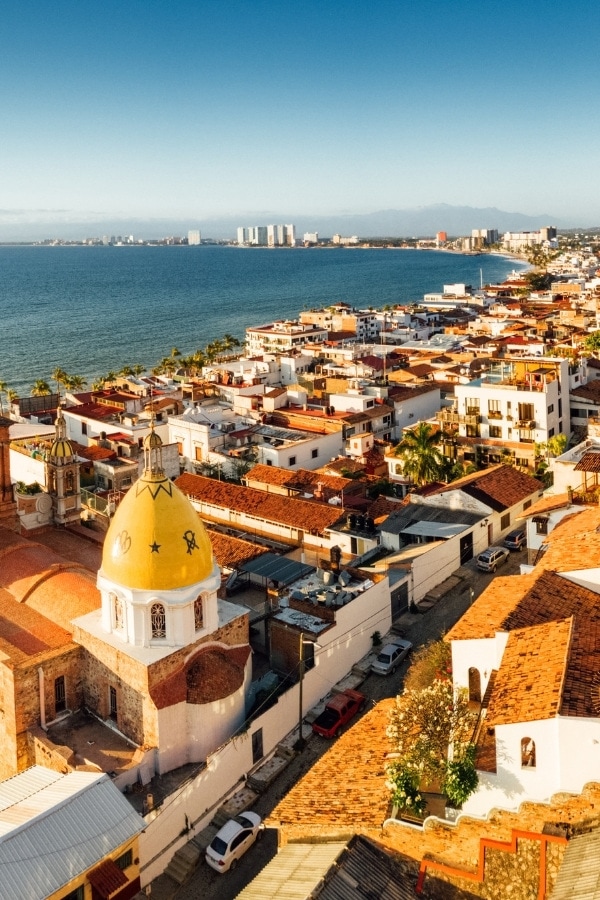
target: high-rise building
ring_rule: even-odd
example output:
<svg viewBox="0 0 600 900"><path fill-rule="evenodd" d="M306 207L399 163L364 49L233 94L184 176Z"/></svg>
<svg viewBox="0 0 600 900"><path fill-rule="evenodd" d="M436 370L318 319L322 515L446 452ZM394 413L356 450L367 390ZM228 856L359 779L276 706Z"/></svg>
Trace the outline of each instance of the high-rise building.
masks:
<svg viewBox="0 0 600 900"><path fill-rule="evenodd" d="M277 246L295 246L296 242L295 227L293 224L276 224L278 225L238 227L237 232L237 242L241 245L268 246L272 247Z"/></svg>
<svg viewBox="0 0 600 900"><path fill-rule="evenodd" d="M201 232L198 230L188 230L188 245L193 246L197 246L201 244Z"/></svg>

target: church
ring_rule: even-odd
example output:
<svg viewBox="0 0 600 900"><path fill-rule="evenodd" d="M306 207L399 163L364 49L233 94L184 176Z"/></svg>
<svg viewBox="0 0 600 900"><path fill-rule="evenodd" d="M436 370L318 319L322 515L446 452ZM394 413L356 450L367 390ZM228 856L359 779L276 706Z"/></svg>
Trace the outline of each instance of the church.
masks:
<svg viewBox="0 0 600 900"><path fill-rule="evenodd" d="M7 514L0 529L0 777L4 778L37 763L62 771L108 769L121 787L205 758L243 725L252 670L248 612L217 596L221 576L205 528L190 502L165 474L162 461L162 442L153 429L144 442L144 471L119 505L106 535L97 579L84 567L62 558L34 538L26 539L10 528ZM52 503L52 521L65 525L78 513L80 504L76 457L58 422L56 438L48 456L47 492L35 501L46 516ZM130 752L100 752L118 739Z"/></svg>

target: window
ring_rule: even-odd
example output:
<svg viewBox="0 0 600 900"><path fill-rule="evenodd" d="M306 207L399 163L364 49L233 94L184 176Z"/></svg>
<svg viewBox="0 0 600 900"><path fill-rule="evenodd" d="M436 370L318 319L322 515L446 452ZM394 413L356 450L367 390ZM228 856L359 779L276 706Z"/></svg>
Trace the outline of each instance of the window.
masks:
<svg viewBox="0 0 600 900"><path fill-rule="evenodd" d="M502 413L501 412L500 399L490 399L488 402L488 418L501 418Z"/></svg>
<svg viewBox="0 0 600 900"><path fill-rule="evenodd" d="M549 438L553 437L555 432L554 428L550 428L548 432L548 436Z"/></svg>
<svg viewBox="0 0 600 900"><path fill-rule="evenodd" d="M66 699L65 676L60 676L55 679L54 686L55 708L55 715L66 710Z"/></svg>
<svg viewBox="0 0 600 900"><path fill-rule="evenodd" d="M548 535L548 517L539 516L538 517L534 517L533 521L536 526L536 534L541 535Z"/></svg>
<svg viewBox="0 0 600 900"><path fill-rule="evenodd" d="M84 886L82 885L60 898L60 900L84 900Z"/></svg>
<svg viewBox="0 0 600 900"><path fill-rule="evenodd" d="M535 414L534 407L533 403L518 403L518 418L520 421L533 420L535 419Z"/></svg>
<svg viewBox="0 0 600 900"><path fill-rule="evenodd" d="M183 456L183 442L180 441L176 441L178 449L178 452L179 456Z"/></svg>
<svg viewBox="0 0 600 900"><path fill-rule="evenodd" d="M88 434L88 430L87 423L82 421L81 426L82 435L86 435Z"/></svg>
<svg viewBox="0 0 600 900"><path fill-rule="evenodd" d="M195 454L195 460L198 461L202 461L202 447L200 446L195 446L194 450Z"/></svg>
<svg viewBox="0 0 600 900"><path fill-rule="evenodd" d="M531 507L532 503L532 500L530 499L528 500L526 500L523 505L523 511L524 511Z"/></svg>
<svg viewBox="0 0 600 900"><path fill-rule="evenodd" d="M288 461L288 465L291 466L295 465L296 463L296 456L290 456Z"/></svg>
<svg viewBox="0 0 600 900"><path fill-rule="evenodd" d="M535 743L530 737L524 737L521 741L521 766L534 768L536 765L536 752Z"/></svg>
<svg viewBox="0 0 600 900"><path fill-rule="evenodd" d="M120 856L114 860L115 864L122 870L126 869L133 864L133 853L131 849L130 849L124 853Z"/></svg>
<svg viewBox="0 0 600 900"><path fill-rule="evenodd" d="M313 448L311 452L311 456L313 459L318 458L318 454L319 452L317 448Z"/></svg>
<svg viewBox="0 0 600 900"><path fill-rule="evenodd" d="M160 603L154 603L151 608L151 632L152 638L166 638L166 618L164 605Z"/></svg>
<svg viewBox="0 0 600 900"><path fill-rule="evenodd" d="M200 631L203 627L203 606L202 595L194 600L194 621L195 631Z"/></svg>
<svg viewBox="0 0 600 900"><path fill-rule="evenodd" d="M65 492L68 494L72 494L74 491L74 476L72 471L68 471L65 475Z"/></svg>
<svg viewBox="0 0 600 900"><path fill-rule="evenodd" d="M273 465L272 460L268 459L266 460L266 464L267 466L271 466Z"/></svg>
<svg viewBox="0 0 600 900"><path fill-rule="evenodd" d="M495 426L489 425L489 438L502 438L502 431L501 426Z"/></svg>
<svg viewBox="0 0 600 900"><path fill-rule="evenodd" d="M502 531L510 526L510 513L507 513L501 517L500 526Z"/></svg>
<svg viewBox="0 0 600 900"><path fill-rule="evenodd" d="M553 413L554 409L554 405L552 404L550 404L547 409L547 413L549 414Z"/></svg>
<svg viewBox="0 0 600 900"><path fill-rule="evenodd" d="M260 728L252 734L252 752L253 764L257 764L264 755L263 746L263 733L262 728Z"/></svg>
<svg viewBox="0 0 600 900"><path fill-rule="evenodd" d="M117 719L117 692L115 686L109 686L109 716L116 721Z"/></svg>

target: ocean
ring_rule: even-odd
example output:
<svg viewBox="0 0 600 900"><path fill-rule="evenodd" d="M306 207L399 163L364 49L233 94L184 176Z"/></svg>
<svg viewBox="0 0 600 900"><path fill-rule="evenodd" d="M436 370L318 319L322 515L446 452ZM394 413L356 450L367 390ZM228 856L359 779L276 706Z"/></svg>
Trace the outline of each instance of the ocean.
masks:
<svg viewBox="0 0 600 900"><path fill-rule="evenodd" d="M138 363L150 368L175 347L185 356L228 332L243 341L245 327L296 316L303 310L342 301L363 308L419 302L427 291L441 291L445 283L496 283L524 265L502 256L467 256L433 251L370 249L267 249L204 245L198 247L176 246L34 246L0 246L0 380L24 397L38 378L50 382L51 373L58 365L69 373L83 376L90 385L98 376Z"/></svg>

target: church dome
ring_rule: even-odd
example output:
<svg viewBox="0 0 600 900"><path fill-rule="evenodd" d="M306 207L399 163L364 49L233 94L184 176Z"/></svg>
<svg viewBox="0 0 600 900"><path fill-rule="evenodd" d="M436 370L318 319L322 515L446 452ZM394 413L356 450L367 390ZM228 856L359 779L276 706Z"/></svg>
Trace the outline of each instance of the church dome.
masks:
<svg viewBox="0 0 600 900"><path fill-rule="evenodd" d="M54 440L49 453L50 457L63 459L67 457L71 457L75 454L71 443L67 438Z"/></svg>
<svg viewBox="0 0 600 900"><path fill-rule="evenodd" d="M213 559L211 542L200 518L187 498L163 473L146 470L142 476L130 489L118 508L105 538L102 561L102 574L121 586L142 590L170 590L185 587L205 579L213 572Z"/></svg>

